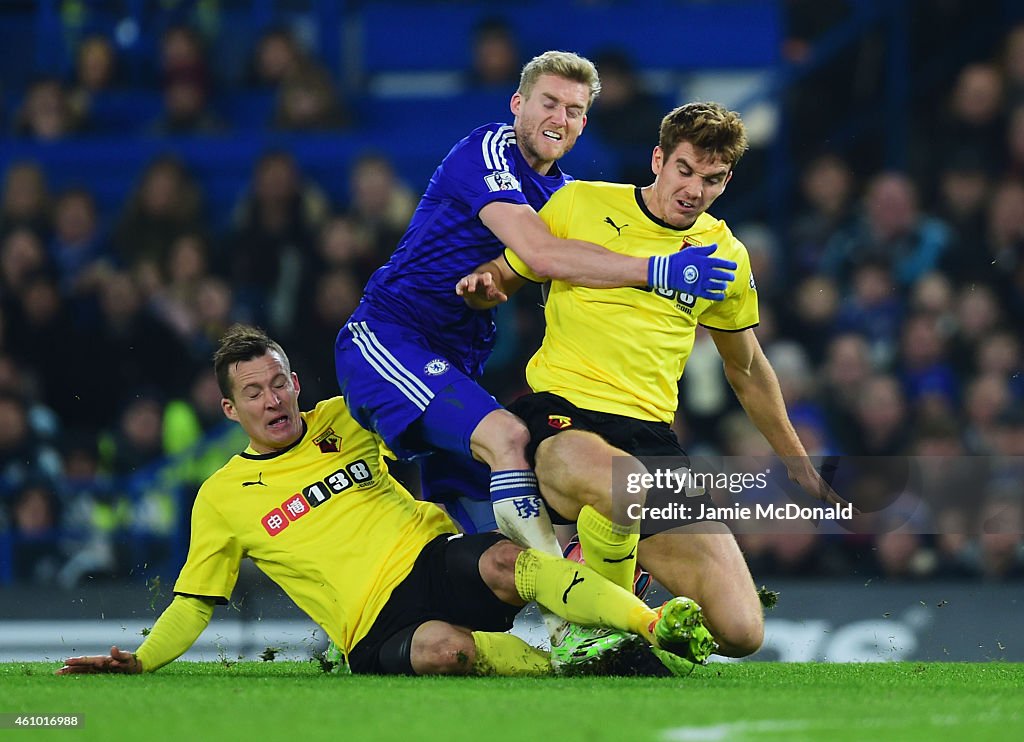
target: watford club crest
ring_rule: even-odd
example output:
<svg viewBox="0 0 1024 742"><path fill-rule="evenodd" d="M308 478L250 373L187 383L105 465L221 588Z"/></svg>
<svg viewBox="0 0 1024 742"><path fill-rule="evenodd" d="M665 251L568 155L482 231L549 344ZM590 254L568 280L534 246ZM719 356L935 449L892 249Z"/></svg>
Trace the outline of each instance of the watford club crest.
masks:
<svg viewBox="0 0 1024 742"><path fill-rule="evenodd" d="M571 427L573 423L571 417L560 415L548 415L548 425L554 429L561 430Z"/></svg>
<svg viewBox="0 0 1024 742"><path fill-rule="evenodd" d="M699 242L689 236L684 236L681 244L678 249L682 250L690 246L699 246Z"/></svg>
<svg viewBox="0 0 1024 742"><path fill-rule="evenodd" d="M337 453L341 451L342 443L342 439L329 427L325 432L321 433L313 442L320 450L323 454L333 453Z"/></svg>

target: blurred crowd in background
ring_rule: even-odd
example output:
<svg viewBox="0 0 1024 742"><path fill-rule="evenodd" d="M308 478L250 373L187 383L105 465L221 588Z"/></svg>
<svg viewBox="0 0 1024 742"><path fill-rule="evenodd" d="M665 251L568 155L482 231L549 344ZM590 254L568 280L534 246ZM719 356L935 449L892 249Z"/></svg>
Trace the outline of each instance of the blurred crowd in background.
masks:
<svg viewBox="0 0 1024 742"><path fill-rule="evenodd" d="M174 152L173 142L190 137L224 137L255 122L225 119L216 103L228 91L215 70L201 25L187 19L166 25L145 76L127 69L111 34L85 34L75 42L72 67L65 77L42 76L6 94L5 141L83 141L94 135L139 135L165 140L169 147L137 173L134 189L114 210L100 208L103 163L92 179L54 190L52 174L31 157L11 162L0 178L0 580L74 585L83 579L144 575L152 564L177 568L187 546L188 513L197 485L247 441L223 416L209 357L221 333L234 321L258 322L282 342L303 382L303 407L334 394L333 341L373 270L388 259L409 220L424 183L405 183L387 150L367 151L335 179L345 182L345 201L330 197L336 187L308 175L287 147L268 149L246 165L252 176L227 213L211 213L203 182ZM1024 26L992 23L983 43L942 55L948 66L932 73L908 104L911 136L899 170L884 162L885 126L846 140L824 136L854 116L884 73L872 34L788 88L782 102L789 160L797 175L783 215L755 210L737 222L728 211L733 191L750 192L773 166L766 149L755 148L739 165L729 191L711 213L726 218L749 250L760 299L759 338L780 379L788 408L808 451L815 455L930 457L928 488L883 535L779 533L740 537L756 579L776 575L1020 579L1024 573L1024 246ZM343 87L291 27L267 28L249 51L243 85L267 103L259 127L292 133L359 132L360 120ZM595 57L605 87L583 136L621 153L622 169L607 178L646 185L660 117L681 100L649 89L627 50L609 49ZM676 427L686 449L695 453L758 457L769 449L734 401L709 337L701 333L681 384L682 404ZM526 390L522 370L544 333L539 294L520 298L499 312L500 343L483 383L504 403ZM474 62L460 84L513 93L522 63L539 50L523 50L510 26L497 17L478 25L472 40ZM787 2L782 60L799 66L843 15L843 2ZM157 115L135 121L136 131L104 131L91 106L107 90L140 86L160 99ZM942 2L949 31L965 18L978 19L978 3ZM937 32L913 40L912 52L924 60L948 42ZM976 478L966 457L997 463L998 475ZM398 469L415 492L415 469L404 465Z"/></svg>

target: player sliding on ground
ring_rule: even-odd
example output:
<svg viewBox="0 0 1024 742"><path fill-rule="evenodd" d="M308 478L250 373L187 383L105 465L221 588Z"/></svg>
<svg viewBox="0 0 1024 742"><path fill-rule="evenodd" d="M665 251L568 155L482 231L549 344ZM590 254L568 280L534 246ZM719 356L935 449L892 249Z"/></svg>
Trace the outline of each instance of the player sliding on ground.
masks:
<svg viewBox="0 0 1024 742"><path fill-rule="evenodd" d="M194 501L189 555L174 587L175 597L136 653L112 647L109 654L69 658L56 674L153 672L185 653L209 624L215 603L227 603L237 579L241 558L248 556L343 649L354 673L524 675L552 673L549 655L506 632L525 603L535 600L564 618L582 625L601 625L636 634L648 642L670 673L684 674L714 651L709 633L699 624L699 607L690 600L675 598L656 611L583 565L519 546L497 533L463 535L439 505L415 500L387 471L378 437L357 425L341 398L327 399L305 414L298 410L299 381L282 348L259 329L236 325L222 339L213 359L226 417L239 423L250 437L250 445L205 482Z"/></svg>

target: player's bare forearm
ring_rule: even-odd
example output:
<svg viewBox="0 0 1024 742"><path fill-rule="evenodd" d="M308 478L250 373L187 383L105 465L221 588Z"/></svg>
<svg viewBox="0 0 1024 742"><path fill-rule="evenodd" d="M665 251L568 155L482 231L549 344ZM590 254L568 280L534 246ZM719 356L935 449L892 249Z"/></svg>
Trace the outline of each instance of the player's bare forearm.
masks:
<svg viewBox="0 0 1024 742"><path fill-rule="evenodd" d="M751 328L737 333L715 330L709 331L723 361L726 378L748 416L779 456L786 458L806 457L806 452L788 417L778 380Z"/></svg>
<svg viewBox="0 0 1024 742"><path fill-rule="evenodd" d="M578 240L561 240L550 246L541 246L527 254L515 250L533 271L547 280L560 280L578 286L590 288L613 288L627 286L646 286L648 282L648 257L641 258L615 253L595 244Z"/></svg>
<svg viewBox="0 0 1024 742"><path fill-rule="evenodd" d="M759 360L756 356L747 370L726 367L726 376L742 406L750 419L767 440L776 454L788 462L806 458L806 451L788 417L778 380L762 353Z"/></svg>
<svg viewBox="0 0 1024 742"><path fill-rule="evenodd" d="M830 504L846 504L822 478L813 465L788 416L778 379L751 330L740 333L711 332L723 361L727 379L748 416L786 466L791 480L796 482L809 494Z"/></svg>
<svg viewBox="0 0 1024 742"><path fill-rule="evenodd" d="M494 202L482 208L479 215L482 222L542 280L561 280L575 285L593 288L606 288L647 285L649 259L624 255L610 251L594 243L556 237L536 212L527 205L502 202Z"/></svg>
<svg viewBox="0 0 1024 742"><path fill-rule="evenodd" d="M738 384L730 379L738 399L749 417L787 467L789 477L810 495L832 505L846 505L847 501L839 496L814 467L788 416L777 377L762 352L752 365L752 373L741 377Z"/></svg>

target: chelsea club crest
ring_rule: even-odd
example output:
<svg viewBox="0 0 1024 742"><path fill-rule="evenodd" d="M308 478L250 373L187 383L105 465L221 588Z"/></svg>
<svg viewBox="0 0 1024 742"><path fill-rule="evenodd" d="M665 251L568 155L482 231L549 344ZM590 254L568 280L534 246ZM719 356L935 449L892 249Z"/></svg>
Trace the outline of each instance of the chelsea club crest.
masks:
<svg viewBox="0 0 1024 742"><path fill-rule="evenodd" d="M429 375L434 376L440 375L444 373L449 369L450 365L447 361L439 358L435 358L427 363L424 368L424 372Z"/></svg>

